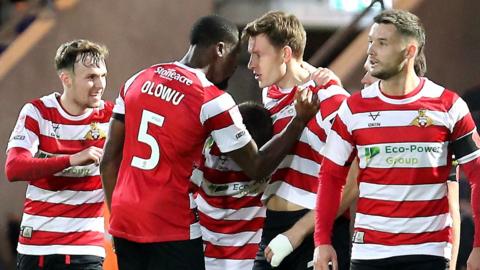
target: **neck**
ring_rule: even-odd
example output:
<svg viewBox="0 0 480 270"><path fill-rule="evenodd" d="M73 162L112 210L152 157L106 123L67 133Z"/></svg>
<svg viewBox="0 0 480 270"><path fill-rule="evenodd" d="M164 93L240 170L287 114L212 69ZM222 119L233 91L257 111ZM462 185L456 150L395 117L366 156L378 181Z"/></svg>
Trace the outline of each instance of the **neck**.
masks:
<svg viewBox="0 0 480 270"><path fill-rule="evenodd" d="M81 106L72 99L68 97L68 95L65 90L64 91L60 98L60 104L65 111L69 114L75 116L81 115L87 113L90 108L83 106Z"/></svg>
<svg viewBox="0 0 480 270"><path fill-rule="evenodd" d="M276 85L281 88L292 88L298 85L304 84L308 81L310 77L310 73L305 69L301 66L301 61L292 58L286 65L287 65L286 69L286 73Z"/></svg>
<svg viewBox="0 0 480 270"><path fill-rule="evenodd" d="M408 69L404 71L403 70L394 76L390 78L385 80L381 80L380 85L382 92L388 95L395 96L403 96L407 95L413 91L418 86L420 82L420 78L417 76L413 69Z"/></svg>
<svg viewBox="0 0 480 270"><path fill-rule="evenodd" d="M209 66L210 65L206 64L205 57L201 57L206 55L206 51L205 53L200 53L200 48L199 48L195 45L190 45L190 46L187 52L184 56L179 62L188 66L192 68L200 69L201 70L205 73L207 72Z"/></svg>

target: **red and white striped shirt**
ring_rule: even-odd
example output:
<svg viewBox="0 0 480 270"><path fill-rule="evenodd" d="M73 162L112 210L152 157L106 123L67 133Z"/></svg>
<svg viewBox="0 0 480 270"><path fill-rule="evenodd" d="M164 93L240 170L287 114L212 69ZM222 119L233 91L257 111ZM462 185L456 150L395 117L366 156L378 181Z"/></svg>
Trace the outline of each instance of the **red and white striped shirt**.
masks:
<svg viewBox="0 0 480 270"><path fill-rule="evenodd" d="M217 270L230 269L234 270L247 269L252 269L254 260L257 252L261 237L263 224L265 217L265 209L260 200L266 181L257 181L251 180L244 174L239 166L230 158L222 154L211 138L205 144L203 161L200 167L193 172L192 181L200 187L196 200L198 208L202 233L205 249L205 264L207 270Z"/></svg>
<svg viewBox="0 0 480 270"><path fill-rule="evenodd" d="M352 259L378 259L396 256L424 254L450 258L451 252L450 235L451 219L449 214L446 182L450 172L452 151L449 147L450 143L476 131L466 103L454 93L422 77L419 87L408 95L400 98L386 96L381 92L377 83L351 96L342 106L335 121L323 152L325 157L336 164L342 166L351 158L352 153L356 150L359 161L360 170L358 179L360 192L355 223L355 231L353 239ZM457 160L461 165L480 156L480 151L477 150Z"/></svg>
<svg viewBox="0 0 480 270"><path fill-rule="evenodd" d="M331 128L331 123L335 116L340 105L349 95L344 89L334 84L329 85L325 88L313 87L314 82L310 81L303 85L289 89L281 89L274 85L263 90L263 101L265 108L269 110L272 116L274 134L280 133L295 115L294 97L298 87L303 88L308 87L317 94L320 102L320 108L317 114L308 123L301 135L291 154L287 155L280 164L272 176L271 180L265 190L262 200L266 201L270 197L274 195L278 196L288 201L309 209L315 209L316 194L318 186L318 175L322 158L321 151L325 143L327 135Z"/></svg>
<svg viewBox="0 0 480 270"><path fill-rule="evenodd" d="M179 62L155 65L140 72L128 80L121 91L113 112L125 115L125 138L122 161L112 199L110 225L110 231L112 235L132 241L144 243L186 240L201 237L201 232L194 210L195 206L190 179L194 165L200 163L202 148L207 137L212 136L222 152L230 152L244 146L252 139L243 123L237 106L230 95L214 86L199 69L190 68Z"/></svg>
<svg viewBox="0 0 480 270"><path fill-rule="evenodd" d="M18 248L18 253L32 255L65 254L72 255L87 255L106 256L103 245L104 241L103 203L104 199L98 166L92 164L85 166L72 166L54 175L29 182L27 189ZM26 104L21 111L16 125L13 131L7 149L18 147L26 149L34 156L40 158L73 154L92 146L103 148L113 107L112 103L102 103L99 108L92 109L80 116L73 116L64 111L59 102L60 94L54 93Z"/></svg>

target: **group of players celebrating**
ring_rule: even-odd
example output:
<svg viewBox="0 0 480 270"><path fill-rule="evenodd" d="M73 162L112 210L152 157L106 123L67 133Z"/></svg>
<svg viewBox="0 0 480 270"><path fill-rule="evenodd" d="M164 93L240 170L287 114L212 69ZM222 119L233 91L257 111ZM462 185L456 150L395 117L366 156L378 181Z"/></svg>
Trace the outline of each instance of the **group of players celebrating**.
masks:
<svg viewBox="0 0 480 270"><path fill-rule="evenodd" d="M480 173L480 140L467 105L457 94L416 73L415 62L424 56L425 32L417 16L403 10L386 10L375 17L369 33L366 68L375 81L352 95L343 89L339 78L328 69L312 67L302 60L307 36L296 16L282 12L269 12L248 24L240 34L235 24L219 16L203 16L192 27L189 50L180 61L154 65L135 74L125 82L114 104L100 99L105 89L107 48L86 40L76 40L60 45L55 58L57 71L64 93L54 93L27 103L22 110L8 144L6 174L9 181L29 181L18 247L17 269L101 269L104 255L102 206L104 198L111 213L109 222L120 269L216 270L391 269L455 269L449 262L453 255L447 184L453 156L471 182L475 227L480 229ZM248 43L249 67L262 90L263 106L253 103L236 104L233 98L221 88L234 72L242 41ZM477 230L468 264L468 270L480 270L480 234ZM350 205L358 197L352 238L350 232Z"/></svg>

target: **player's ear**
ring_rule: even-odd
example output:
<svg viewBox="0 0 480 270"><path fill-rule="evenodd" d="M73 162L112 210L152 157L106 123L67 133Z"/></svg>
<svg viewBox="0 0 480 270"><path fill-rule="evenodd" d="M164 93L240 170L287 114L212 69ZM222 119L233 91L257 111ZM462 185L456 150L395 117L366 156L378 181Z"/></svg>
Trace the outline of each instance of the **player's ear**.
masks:
<svg viewBox="0 0 480 270"><path fill-rule="evenodd" d="M72 74L69 72L65 70L60 70L58 73L58 75L63 85L67 87L67 88L71 88L72 84Z"/></svg>
<svg viewBox="0 0 480 270"><path fill-rule="evenodd" d="M282 48L282 53L283 61L284 63L288 63L291 60L292 56L292 51L291 47L287 45Z"/></svg>
<svg viewBox="0 0 480 270"><path fill-rule="evenodd" d="M223 57L225 54L226 46L225 48L225 43L223 42L218 42L216 45L216 53L218 57Z"/></svg>
<svg viewBox="0 0 480 270"><path fill-rule="evenodd" d="M411 43L412 44L408 44L406 49L405 52L405 57L408 58L415 58L416 55L418 51L418 45Z"/></svg>

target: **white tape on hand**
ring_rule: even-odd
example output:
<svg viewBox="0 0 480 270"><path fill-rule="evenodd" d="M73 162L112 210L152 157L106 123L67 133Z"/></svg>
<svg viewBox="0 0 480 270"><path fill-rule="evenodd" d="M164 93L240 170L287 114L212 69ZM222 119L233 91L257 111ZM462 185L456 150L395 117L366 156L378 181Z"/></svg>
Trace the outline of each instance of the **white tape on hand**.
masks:
<svg viewBox="0 0 480 270"><path fill-rule="evenodd" d="M277 267L281 263L284 258L290 254L293 250L293 248L288 238L288 237L282 234L278 234L275 238L271 240L268 246L271 250L273 254L271 262L272 267Z"/></svg>

